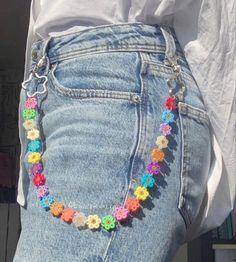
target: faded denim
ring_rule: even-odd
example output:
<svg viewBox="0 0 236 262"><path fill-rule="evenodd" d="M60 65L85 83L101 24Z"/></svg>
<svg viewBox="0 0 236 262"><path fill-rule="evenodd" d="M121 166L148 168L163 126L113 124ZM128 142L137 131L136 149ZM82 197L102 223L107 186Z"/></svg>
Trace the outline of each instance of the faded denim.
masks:
<svg viewBox="0 0 236 262"><path fill-rule="evenodd" d="M115 205L122 204L127 196L129 189L135 186L133 179L140 179L150 158L150 151L155 145L165 101L168 91L166 80L172 75L172 70L164 58L168 46L158 25L145 25L141 23L104 26L35 42L32 47L32 69L45 52L48 58L47 64L39 74L48 74L47 94L39 95L42 116L37 120L43 136L44 153L42 157L48 186L51 194L60 201L86 214L96 214L103 215L112 211ZM116 231L108 232L102 229L94 232L88 229L79 231L73 224L69 225L47 212L41 207L36 195L36 189L27 173L23 179L24 193L27 198L27 207L21 207L21 218L22 230L13 262L45 261L124 262L138 261L169 262L185 239L186 231L196 216L204 194L209 171L211 150L209 120L201 94L178 43L175 34L171 28L179 64L182 70L182 76L186 86L184 101L179 103L174 135L169 143L167 161L162 164L162 171L158 180L158 188L154 187L151 192L151 199L142 203L144 208L131 220L117 227ZM21 164L28 170L25 132L22 126L20 136L24 158ZM28 86L29 91L33 92L42 88L38 80L32 79ZM19 108L22 109L25 99L25 90L22 89Z"/></svg>

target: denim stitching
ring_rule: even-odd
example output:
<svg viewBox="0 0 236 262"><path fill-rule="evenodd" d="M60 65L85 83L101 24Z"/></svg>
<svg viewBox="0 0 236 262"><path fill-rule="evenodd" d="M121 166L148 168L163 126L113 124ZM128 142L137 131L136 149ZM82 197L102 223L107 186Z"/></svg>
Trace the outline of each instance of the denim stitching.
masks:
<svg viewBox="0 0 236 262"><path fill-rule="evenodd" d="M134 96L138 96L141 102L142 97L142 93L134 92L128 92L112 90L88 89L79 89L67 88L60 84L57 80L53 73L56 68L56 65L51 72L50 71L51 77L49 77L49 81L55 90L59 92L61 94L70 97L85 99L93 97L102 98L109 98L122 99L126 100L133 101Z"/></svg>
<svg viewBox="0 0 236 262"><path fill-rule="evenodd" d="M185 204L185 199L184 195L186 192L184 191L186 187L184 184L184 173L186 173L186 163L184 159L185 159L186 154L186 146L184 136L184 131L182 115L179 112L179 116L180 122L179 120L180 125L181 135L181 162L180 181L180 188L178 200L178 209L180 213L184 220L186 229L188 229L188 227L190 223L188 219L187 218L184 206Z"/></svg>
<svg viewBox="0 0 236 262"><path fill-rule="evenodd" d="M124 204L129 194L129 191L131 187L131 183L133 176L133 169L137 156L141 153L138 151L143 148L141 145L142 138L141 133L142 135L142 128L146 125L143 125L143 123L145 118L145 114L142 114L142 107L141 105L137 105L137 110L136 112L138 113L137 117L138 121L137 126L137 138L133 152L133 157L130 162L130 169L128 173L130 174L130 179L129 184L127 189L126 194L124 201ZM144 69L144 64L142 63L142 59L140 59L141 67L139 73L139 77L141 81L141 93L144 93L144 87L141 75ZM115 236L116 231L111 232L113 233L114 232L108 245L106 251L103 256L104 262L107 261L108 255L108 251L112 241Z"/></svg>

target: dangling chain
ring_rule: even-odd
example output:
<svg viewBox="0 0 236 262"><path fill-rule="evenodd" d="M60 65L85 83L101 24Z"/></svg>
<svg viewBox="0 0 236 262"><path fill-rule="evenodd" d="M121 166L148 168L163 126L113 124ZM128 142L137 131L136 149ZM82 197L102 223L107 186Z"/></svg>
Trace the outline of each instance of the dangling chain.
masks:
<svg viewBox="0 0 236 262"><path fill-rule="evenodd" d="M171 78L167 79L167 84L169 88L169 95L172 96L173 96L173 92L172 83L173 80L176 80L180 87L179 94L175 96L174 96L176 100L177 104L180 101L184 101L184 95L186 88L184 82L182 78L181 69L180 65L169 60L170 65L173 71L173 76Z"/></svg>
<svg viewBox="0 0 236 262"><path fill-rule="evenodd" d="M42 153L43 155L41 135L37 125L36 117L39 113L38 101L36 95L45 93L47 86L47 75L40 76L36 73L40 67L44 65L45 57L43 57L31 72L30 77L22 83L22 87L26 90L26 84L31 80L33 76L39 79L44 79L43 85L44 89L42 92L34 92L31 96L28 91L26 93L28 97L25 102L25 107L22 112L24 121L23 125L26 131L26 135L29 142L27 146L28 152L27 160L30 165L30 167L28 171L33 183L36 187L36 193L40 201L41 206L55 217L59 217L64 221L68 223L72 223L78 228L87 228L95 230L101 227L107 230L112 230L116 228L116 226L129 217L133 217L139 209L143 208L141 202L151 197L149 191L152 187L157 186L156 181L161 171L161 167L160 163L165 159L165 149L168 148L168 138L172 133L172 124L175 120L175 110L177 107L177 102L183 100L185 88L181 75L181 67L177 64L171 64L174 73L172 78L167 79L167 84L169 88L169 95L166 100L165 103L166 110L161 114L162 122L159 128L160 133L157 137L155 143L156 146L150 151L151 160L147 165L144 173L135 189L131 189L133 195L128 196L123 203L116 206L112 212L101 217L97 214L89 214L88 216L70 207L66 207L63 203L54 198L49 192L49 188L46 184L46 178L43 172ZM180 94L179 96L173 96L172 80L177 80L181 87Z"/></svg>

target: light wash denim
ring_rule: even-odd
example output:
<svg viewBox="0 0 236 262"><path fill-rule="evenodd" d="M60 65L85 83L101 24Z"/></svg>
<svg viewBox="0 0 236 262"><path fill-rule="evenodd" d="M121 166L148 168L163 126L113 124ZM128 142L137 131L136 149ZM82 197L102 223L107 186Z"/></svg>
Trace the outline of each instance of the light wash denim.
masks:
<svg viewBox="0 0 236 262"><path fill-rule="evenodd" d="M161 164L162 172L158 178L157 186L151 190L151 198L142 203L143 208L131 219L118 226L116 230L109 232L102 229L93 232L89 229L79 230L72 224L68 224L53 216L42 208L36 195L36 188L33 184L31 175L25 174L23 180L27 206L21 208L21 219L22 229L13 262L79 261L94 262L102 261L111 262L153 261L167 262L171 261L179 247L184 243L187 229L197 215L205 190L209 167L211 150L209 120L202 97L172 28L165 36L158 25L147 25L140 23L128 23L123 25L112 24L35 42L32 47L32 68L36 65L41 57L46 53L47 63L39 69L39 75L47 75L48 80L46 93L39 95L41 113L37 120L42 136L44 151L42 158L44 166L44 172L50 192L54 197L65 204L85 213L103 215L111 212L116 205L123 204L129 193L135 186L135 179L139 180L145 171L146 166L150 160L150 153L155 144L168 93L168 86L166 80L172 76L173 72L166 59L167 54L176 54L186 88L184 101L178 103L178 115L175 122L174 133L169 143L166 161ZM33 77L26 87L30 93L42 90L42 83ZM25 132L22 126L20 135L24 156L24 168L28 169ZM20 110L24 105L26 90L21 89ZM173 81L177 93L179 86Z"/></svg>

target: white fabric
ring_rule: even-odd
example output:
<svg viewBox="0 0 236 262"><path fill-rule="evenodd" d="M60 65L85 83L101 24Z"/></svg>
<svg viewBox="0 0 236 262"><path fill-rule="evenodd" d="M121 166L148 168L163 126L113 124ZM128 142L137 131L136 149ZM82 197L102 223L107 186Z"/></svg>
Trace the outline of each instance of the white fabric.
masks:
<svg viewBox="0 0 236 262"><path fill-rule="evenodd" d="M236 34L236 22L235 18L236 8L236 2L232 0L213 1L209 0L105 0L90 0L86 1L80 0L32 0L26 52L25 74L24 79L28 77L29 71L30 49L33 41L51 36L57 36L81 30L88 27L99 26L106 24L117 23L142 22L151 24L164 23L172 25L176 31L177 37L183 49L189 65L203 95L204 100L212 125L212 140L214 157L212 163L205 197L199 215L188 231L187 241L217 226L221 225L232 209L234 205L236 190L236 145L235 141L236 113L235 91L236 87ZM19 204L24 205L25 200L22 194L21 176L24 175L20 169L20 175L17 200Z"/></svg>

